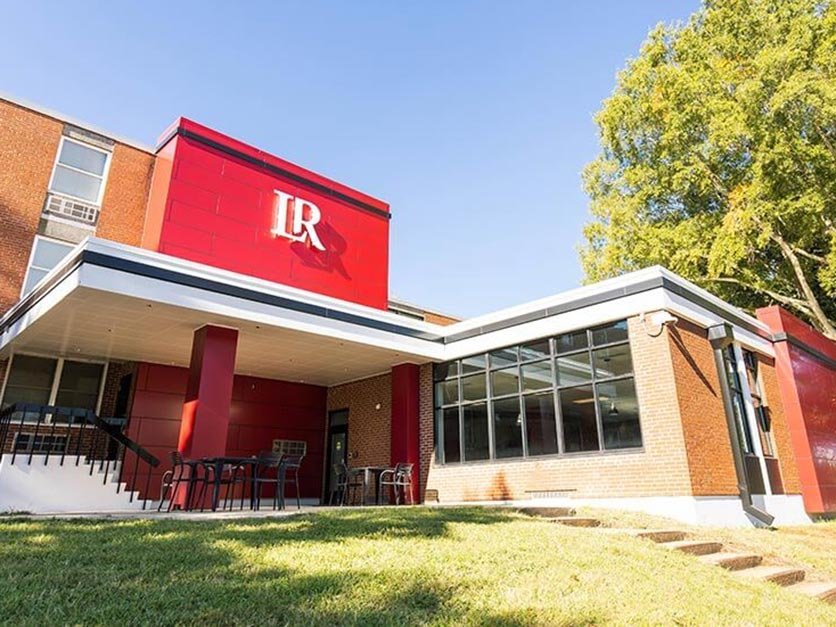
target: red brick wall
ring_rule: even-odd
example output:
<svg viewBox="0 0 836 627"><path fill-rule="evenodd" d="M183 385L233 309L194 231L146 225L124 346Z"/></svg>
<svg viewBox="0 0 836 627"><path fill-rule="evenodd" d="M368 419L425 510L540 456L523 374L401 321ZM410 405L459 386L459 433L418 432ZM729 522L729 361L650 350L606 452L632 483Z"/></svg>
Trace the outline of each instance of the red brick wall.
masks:
<svg viewBox="0 0 836 627"><path fill-rule="evenodd" d="M17 301L25 275L32 245L46 198L47 190L64 125L61 121L4 100L0 100L0 180L0 268L2 275L0 282L0 312L5 311ZM97 236L132 245L140 244L148 189L154 162L154 155L116 142L104 194Z"/></svg>
<svg viewBox="0 0 836 627"><path fill-rule="evenodd" d="M694 496L739 495L738 485L721 387L712 349L705 330L685 321L680 321L670 334L670 351L672 356L678 400Z"/></svg>
<svg viewBox="0 0 836 627"><path fill-rule="evenodd" d="M344 409L348 409L348 444L349 466L390 465L391 431L391 375L386 374L375 377L334 387L328 389L327 400L328 412Z"/></svg>
<svg viewBox="0 0 836 627"><path fill-rule="evenodd" d="M801 484L786 414L780 393L774 359L762 355L758 355L765 404L769 409L772 420L772 434L775 445L775 453L779 461L784 491L787 494L801 494Z"/></svg>

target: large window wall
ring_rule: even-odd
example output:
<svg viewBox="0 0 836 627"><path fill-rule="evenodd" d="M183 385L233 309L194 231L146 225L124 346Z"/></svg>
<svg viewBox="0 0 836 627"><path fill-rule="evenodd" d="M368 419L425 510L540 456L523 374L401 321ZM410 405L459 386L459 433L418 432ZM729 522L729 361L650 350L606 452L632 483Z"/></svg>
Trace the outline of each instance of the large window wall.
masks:
<svg viewBox="0 0 836 627"><path fill-rule="evenodd" d="M636 448L643 446L626 320L607 325L564 334L436 365L435 370L435 440L438 462L447 464Z"/></svg>

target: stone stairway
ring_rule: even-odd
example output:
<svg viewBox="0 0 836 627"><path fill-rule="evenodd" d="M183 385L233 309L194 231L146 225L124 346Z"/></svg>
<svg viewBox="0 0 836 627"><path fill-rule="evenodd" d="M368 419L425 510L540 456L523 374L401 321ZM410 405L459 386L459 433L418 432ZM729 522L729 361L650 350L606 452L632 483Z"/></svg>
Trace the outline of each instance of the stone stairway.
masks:
<svg viewBox="0 0 836 627"><path fill-rule="evenodd" d="M801 594L836 605L836 581L825 582L805 581L806 571L796 567L780 565L763 565L763 556L756 553L743 553L724 551L724 546L721 542L688 538L686 532L675 529L616 529L606 528L608 533L621 533L651 541L668 550L679 551L693 556L703 563L723 568L746 580L770 582ZM574 509L566 507L529 507L518 510L522 513L541 518L559 524L577 527L600 527L602 523L598 519L586 517L577 517Z"/></svg>

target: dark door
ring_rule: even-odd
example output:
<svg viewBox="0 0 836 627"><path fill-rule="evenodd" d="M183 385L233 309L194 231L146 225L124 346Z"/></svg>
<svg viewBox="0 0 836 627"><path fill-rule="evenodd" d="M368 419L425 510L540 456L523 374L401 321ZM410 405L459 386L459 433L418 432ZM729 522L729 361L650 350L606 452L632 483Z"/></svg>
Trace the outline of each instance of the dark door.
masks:
<svg viewBox="0 0 836 627"><path fill-rule="evenodd" d="M326 503L330 501L331 492L336 482L336 474L334 470L335 464L347 462L348 424L348 410L333 411L329 415L328 446L327 451L327 462L325 494Z"/></svg>

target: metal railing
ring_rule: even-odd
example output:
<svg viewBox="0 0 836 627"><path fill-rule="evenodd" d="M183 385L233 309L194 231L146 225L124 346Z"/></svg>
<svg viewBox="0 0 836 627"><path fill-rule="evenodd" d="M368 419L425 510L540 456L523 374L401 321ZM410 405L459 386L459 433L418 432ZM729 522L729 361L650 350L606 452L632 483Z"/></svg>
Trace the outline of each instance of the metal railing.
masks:
<svg viewBox="0 0 836 627"><path fill-rule="evenodd" d="M141 497L145 510L148 499L152 470L161 464L157 458L125 435L126 418L101 418L90 410L67 407L20 403L16 403L0 411L0 460L7 456L11 465L17 463L49 465L50 461L64 467L65 462L88 466L91 477L97 469L103 476L103 485L113 478L113 472L118 472L116 487L117 495L124 487L129 493L129 502ZM144 474L144 489L139 488ZM126 473L126 454L130 454L128 461Z"/></svg>

